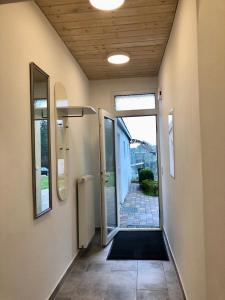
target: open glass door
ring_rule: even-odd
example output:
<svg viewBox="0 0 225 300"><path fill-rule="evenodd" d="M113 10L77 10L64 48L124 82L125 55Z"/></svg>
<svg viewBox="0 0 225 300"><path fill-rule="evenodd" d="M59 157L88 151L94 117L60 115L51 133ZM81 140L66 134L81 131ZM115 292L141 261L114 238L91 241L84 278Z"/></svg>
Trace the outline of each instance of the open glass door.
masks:
<svg viewBox="0 0 225 300"><path fill-rule="evenodd" d="M101 167L100 171L101 173L101 223L102 245L105 246L109 243L118 231L119 229L119 219L117 197L116 160L116 120L105 111L101 109L99 111L100 135L100 147Z"/></svg>

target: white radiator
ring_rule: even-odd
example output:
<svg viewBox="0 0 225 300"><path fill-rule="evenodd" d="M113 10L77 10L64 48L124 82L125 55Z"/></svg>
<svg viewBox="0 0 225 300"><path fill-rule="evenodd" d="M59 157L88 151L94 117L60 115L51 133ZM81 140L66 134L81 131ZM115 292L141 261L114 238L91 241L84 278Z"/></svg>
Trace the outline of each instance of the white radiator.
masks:
<svg viewBox="0 0 225 300"><path fill-rule="evenodd" d="M94 187L93 176L89 175L82 177L78 179L77 184L78 182L78 238L78 242L79 248L87 248L95 233L95 214L94 191Z"/></svg>

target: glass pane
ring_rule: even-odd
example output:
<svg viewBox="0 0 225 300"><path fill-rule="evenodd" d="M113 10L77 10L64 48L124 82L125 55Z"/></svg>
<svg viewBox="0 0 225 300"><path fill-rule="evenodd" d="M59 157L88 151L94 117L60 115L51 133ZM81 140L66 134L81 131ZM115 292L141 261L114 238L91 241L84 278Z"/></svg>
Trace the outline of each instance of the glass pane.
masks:
<svg viewBox="0 0 225 300"><path fill-rule="evenodd" d="M153 94L144 94L142 95L136 95L116 96L115 99L115 103L116 111L133 110L153 109L155 109L155 95Z"/></svg>
<svg viewBox="0 0 225 300"><path fill-rule="evenodd" d="M114 121L110 119L106 118L104 119L105 127L105 161L106 165L105 184L105 197L107 212L107 233L109 233L114 229L117 227L117 210L116 187L116 177L115 156L115 152L114 125Z"/></svg>

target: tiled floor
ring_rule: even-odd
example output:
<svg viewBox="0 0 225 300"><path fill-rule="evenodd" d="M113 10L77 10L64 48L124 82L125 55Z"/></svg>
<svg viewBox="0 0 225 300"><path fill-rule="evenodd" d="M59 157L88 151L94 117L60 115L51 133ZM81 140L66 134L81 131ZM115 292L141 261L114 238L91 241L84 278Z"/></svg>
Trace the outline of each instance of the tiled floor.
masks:
<svg viewBox="0 0 225 300"><path fill-rule="evenodd" d="M90 248L81 254L76 260L71 271L67 276L64 283L56 296L55 300L183 300L182 292L179 285L177 276L172 262L154 261L107 261L106 259L111 245L103 249L99 245L99 235L97 235Z"/></svg>
<svg viewBox="0 0 225 300"><path fill-rule="evenodd" d="M146 196L140 189L138 183L132 183L128 194L124 202L120 208L120 228L159 228L159 201L158 197Z"/></svg>

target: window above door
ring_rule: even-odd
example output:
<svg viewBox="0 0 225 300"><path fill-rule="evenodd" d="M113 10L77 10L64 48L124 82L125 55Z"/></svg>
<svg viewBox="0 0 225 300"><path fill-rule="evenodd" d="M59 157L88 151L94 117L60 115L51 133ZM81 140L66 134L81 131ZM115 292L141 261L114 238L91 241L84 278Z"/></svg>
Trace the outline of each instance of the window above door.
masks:
<svg viewBox="0 0 225 300"><path fill-rule="evenodd" d="M155 109L156 105L155 104L155 94L133 94L129 95L119 95L115 96L115 110L118 111L136 110Z"/></svg>

